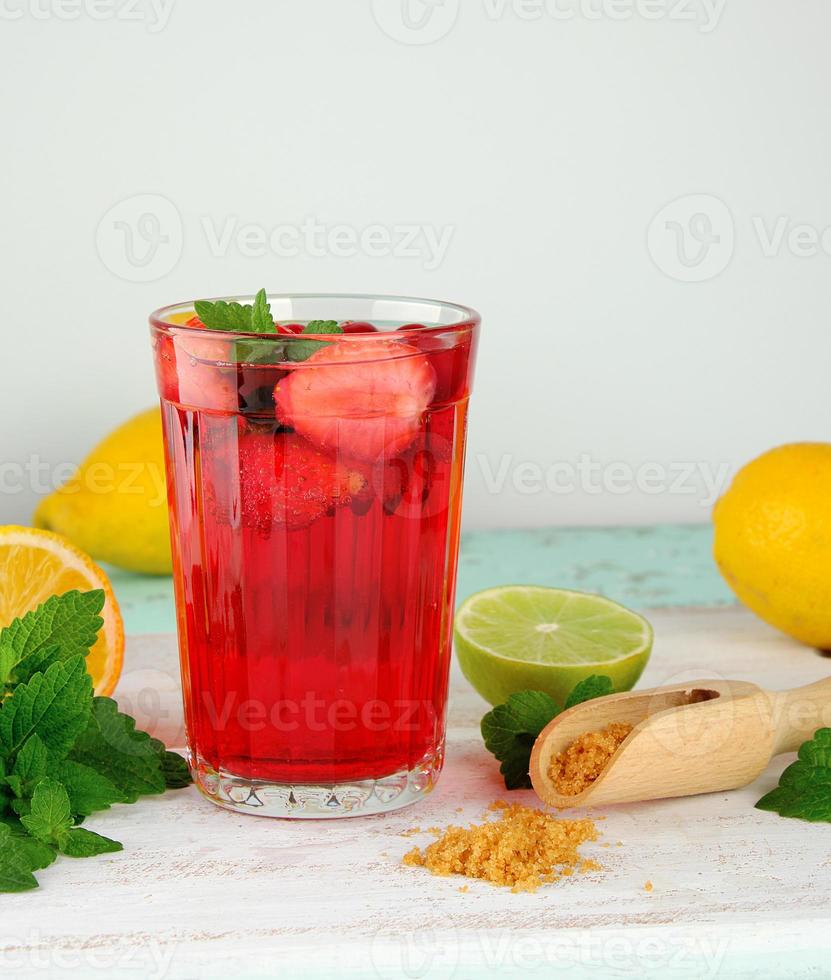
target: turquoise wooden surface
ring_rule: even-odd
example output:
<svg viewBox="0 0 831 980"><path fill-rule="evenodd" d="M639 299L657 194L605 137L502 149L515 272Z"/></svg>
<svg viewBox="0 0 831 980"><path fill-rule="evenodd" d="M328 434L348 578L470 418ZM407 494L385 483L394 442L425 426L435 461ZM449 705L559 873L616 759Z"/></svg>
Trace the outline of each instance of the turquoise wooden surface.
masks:
<svg viewBox="0 0 831 980"><path fill-rule="evenodd" d="M602 593L635 608L724 605L733 603L733 597L721 578L711 558L711 528L707 525L604 529L592 528L470 532L462 536L458 591L459 600L478 590L499 584L522 583L558 586ZM123 612L127 633L174 632L175 626L171 579L139 576L108 568Z"/></svg>

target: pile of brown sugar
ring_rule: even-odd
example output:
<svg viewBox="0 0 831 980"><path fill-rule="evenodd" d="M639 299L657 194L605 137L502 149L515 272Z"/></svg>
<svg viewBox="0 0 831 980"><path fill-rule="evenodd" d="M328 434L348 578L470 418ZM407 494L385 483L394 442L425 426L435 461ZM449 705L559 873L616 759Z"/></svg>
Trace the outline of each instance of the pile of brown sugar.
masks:
<svg viewBox="0 0 831 980"><path fill-rule="evenodd" d="M571 796L581 793L598 778L622 743L632 730L632 726L625 723L613 723L603 730L589 732L580 736L552 760L549 773L558 793L565 796Z"/></svg>
<svg viewBox="0 0 831 980"><path fill-rule="evenodd" d="M578 849L583 843L598 839L597 828L592 820L561 820L541 810L500 801L490 805L489 810L499 812L499 818L465 828L457 826L449 826L441 837L422 851L416 847L404 856L404 864L426 868L434 874L445 876L456 874L487 881L496 885L511 887L513 892L536 891L541 885L573 874L575 870L586 871L601 870L596 862L581 858Z"/></svg>

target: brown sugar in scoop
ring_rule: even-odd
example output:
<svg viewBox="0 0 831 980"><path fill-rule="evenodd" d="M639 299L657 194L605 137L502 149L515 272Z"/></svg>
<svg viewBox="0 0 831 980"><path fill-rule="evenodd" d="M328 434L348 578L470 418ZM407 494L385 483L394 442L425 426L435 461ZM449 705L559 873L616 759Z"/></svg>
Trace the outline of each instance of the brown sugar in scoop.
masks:
<svg viewBox="0 0 831 980"><path fill-rule="evenodd" d="M575 705L556 716L541 732L532 749L529 771L534 790L543 802L559 809L608 805L734 789L749 784L766 769L771 757L798 749L826 720L831 709L831 677L791 691L771 692L746 681L712 679L606 696ZM633 728L594 778L580 791L578 781L570 781L570 794L560 792L552 775L560 770L554 760L587 733L605 733L613 724L625 724Z"/></svg>
<svg viewBox="0 0 831 980"><path fill-rule="evenodd" d="M573 796L582 792L596 780L606 767L609 761L632 730L633 726L626 723L612 723L603 730L587 732L581 735L563 751L552 758L549 775L557 790L562 796Z"/></svg>

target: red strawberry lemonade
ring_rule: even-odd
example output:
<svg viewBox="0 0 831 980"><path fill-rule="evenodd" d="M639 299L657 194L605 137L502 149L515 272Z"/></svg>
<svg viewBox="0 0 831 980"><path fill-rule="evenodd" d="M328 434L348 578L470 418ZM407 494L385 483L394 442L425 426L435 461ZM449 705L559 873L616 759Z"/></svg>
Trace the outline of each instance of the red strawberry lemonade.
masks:
<svg viewBox="0 0 831 980"><path fill-rule="evenodd" d="M191 763L200 789L218 804L242 811L275 816L322 817L382 812L413 802L431 789L442 766L468 400L479 317L467 308L429 301L357 297L265 297L200 303L162 309L150 319L162 403L185 714Z"/></svg>

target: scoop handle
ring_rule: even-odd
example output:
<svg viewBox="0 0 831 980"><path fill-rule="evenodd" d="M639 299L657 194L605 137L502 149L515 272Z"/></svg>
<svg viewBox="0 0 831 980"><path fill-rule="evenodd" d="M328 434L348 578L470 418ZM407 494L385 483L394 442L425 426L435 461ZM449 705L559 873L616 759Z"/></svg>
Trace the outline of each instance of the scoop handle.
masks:
<svg viewBox="0 0 831 980"><path fill-rule="evenodd" d="M773 712L773 719L776 731L773 755L796 751L802 743L812 738L817 730L824 727L831 727L831 677L809 685L774 695Z"/></svg>

